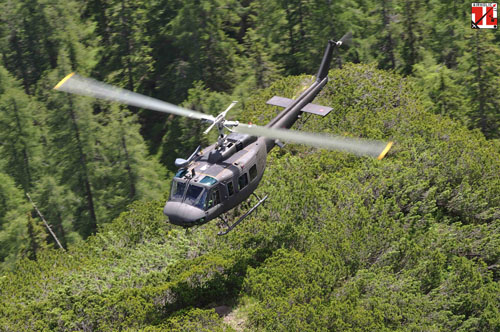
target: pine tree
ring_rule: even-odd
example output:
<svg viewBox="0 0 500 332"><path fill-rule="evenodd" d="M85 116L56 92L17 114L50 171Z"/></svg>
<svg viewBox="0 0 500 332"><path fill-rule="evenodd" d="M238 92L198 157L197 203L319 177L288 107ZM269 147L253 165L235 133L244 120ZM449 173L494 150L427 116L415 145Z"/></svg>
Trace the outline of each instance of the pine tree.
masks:
<svg viewBox="0 0 500 332"><path fill-rule="evenodd" d="M72 95L54 92L48 96L47 104L49 111L47 122L51 129L50 147L52 163L57 170L58 182L70 188L81 201L76 210L75 221L75 228L85 237L97 231L98 218L96 212L96 206L94 190L92 160L94 156L96 139L100 128L94 117L92 105L88 98L76 97ZM59 77L64 77L62 67Z"/></svg>
<svg viewBox="0 0 500 332"><path fill-rule="evenodd" d="M25 243L25 247L22 251L22 255L32 260L37 260L37 256L40 250L47 248L46 242L47 234L42 225L40 225L28 212L27 217L27 229Z"/></svg>
<svg viewBox="0 0 500 332"><path fill-rule="evenodd" d="M378 41L376 44L376 58L378 58L379 67L383 69L396 69L396 53L397 43L396 45L397 38L395 32L396 27L395 20L394 6L392 1L381 1L378 8L379 14L379 29L377 29Z"/></svg>
<svg viewBox="0 0 500 332"><path fill-rule="evenodd" d="M29 211L29 206L23 198L22 190L16 187L12 178L0 171L0 264L0 270L11 268L20 256L22 251L26 246L25 240L27 229L26 216Z"/></svg>
<svg viewBox="0 0 500 332"><path fill-rule="evenodd" d="M176 171L174 163L176 158L186 158L195 150L198 145L207 146L209 141L208 137L202 134L204 126L200 121L181 117L169 116L167 124L167 130L164 136L159 153L160 160L169 170ZM195 82L194 87L188 91L189 95L185 102L181 103L184 107L205 113L215 115L221 112L230 102L230 97L223 94L211 91L201 82Z"/></svg>
<svg viewBox="0 0 500 332"><path fill-rule="evenodd" d="M22 0L13 2L7 1L0 3L0 10L1 20L7 24L8 28L1 30L2 52L3 65L22 82L25 92L29 94L34 92L33 87L45 70L57 67L57 59L59 44L54 37L52 26L45 13L45 6L42 1L34 0Z"/></svg>
<svg viewBox="0 0 500 332"><path fill-rule="evenodd" d="M168 25L168 34L175 36L173 45L179 53L173 69L176 73L177 79L181 80L182 76L189 83L188 87L195 81L200 80L204 82L207 87L215 91L228 91L235 83L235 77L233 71L235 65L237 45L235 40L229 37L225 20L234 17L227 8L228 0L212 0L202 1L190 0L185 1L175 17Z"/></svg>
<svg viewBox="0 0 500 332"><path fill-rule="evenodd" d="M29 96L25 94L18 84L6 71L3 67L0 67L0 83L2 87L0 94L0 141L4 147L0 155L6 163L5 167L5 171L14 178L16 182L22 187L25 193L30 191L36 178L41 174L41 157L42 151L40 130L43 125L43 116L45 111L42 105Z"/></svg>
<svg viewBox="0 0 500 332"><path fill-rule="evenodd" d="M105 0L87 0L83 14L84 18L89 18L96 22L96 34L101 37L101 44L109 47L110 42L109 19L106 12L109 6L109 1Z"/></svg>
<svg viewBox="0 0 500 332"><path fill-rule="evenodd" d="M268 46L263 37L258 35L254 29L249 28L244 38L246 53L248 57L244 66L240 69L241 71L242 82L240 82L235 90L235 94L248 94L256 88L260 89L268 87L272 81L276 80L279 76L280 69L279 71L277 64L273 62L269 54ZM247 91L240 91L243 89Z"/></svg>
<svg viewBox="0 0 500 332"><path fill-rule="evenodd" d="M425 59L414 66L414 75L417 79L419 84L422 88L430 96L431 103L428 107L436 113L454 118L465 124L469 124L468 111L469 100L466 91L457 83L460 77L456 71L449 69L443 64L436 64L434 60L429 53Z"/></svg>
<svg viewBox="0 0 500 332"><path fill-rule="evenodd" d="M99 157L95 164L95 171L96 195L99 201L98 206L100 217L106 220L111 220L124 210L127 205L136 200L143 199L156 199L164 192L164 173L159 163L147 155L147 148L139 132L139 125L137 121L137 117L132 115L126 108L111 104L111 107L100 114L102 132L96 146L96 153Z"/></svg>
<svg viewBox="0 0 500 332"><path fill-rule="evenodd" d="M74 231L76 222L76 207L80 204L79 199L70 189L68 185L60 184L56 174L46 174L38 180L36 185L33 189L31 195L33 200L42 213L44 217L51 226L53 231L64 248L67 248L68 244L74 243L81 239L80 235ZM51 236L46 239L55 246L55 241ZM52 160L50 164L56 167Z"/></svg>
<svg viewBox="0 0 500 332"><path fill-rule="evenodd" d="M85 15L96 23L96 31L101 37L99 43L98 62L92 71L91 76L118 86L147 95L157 96L158 86L167 83L169 93L158 97L168 100L178 95L179 91L174 91L176 86L170 77L160 76L178 53L162 36L166 23L165 19L173 17L172 8L175 7L175 2L156 1L142 2L123 0L92 0L87 3L85 9ZM153 142L150 148L153 152L161 138L161 128L165 120L163 115L155 112L139 111L140 121L144 137ZM136 113L137 108L129 108ZM173 101L180 103L182 99Z"/></svg>
<svg viewBox="0 0 500 332"><path fill-rule="evenodd" d="M467 37L467 43L468 51L459 60L461 72L465 73L463 83L467 90L471 103L470 117L474 127L478 127L489 138L496 138L500 137L498 129L500 126L500 103L498 97L500 93L500 78L497 73L500 72L500 48L493 43L494 37L490 31L478 30L471 30Z"/></svg>
<svg viewBox="0 0 500 332"><path fill-rule="evenodd" d="M151 56L151 48L149 45L149 38L145 24L147 20L146 2L141 2L126 0L113 0L105 4L100 4L98 13L101 30L106 23L106 28L103 40L103 46L99 66L98 64L99 72L106 74L108 83L109 82L132 91L143 91L142 85L146 82L151 79L152 71L154 64L154 60ZM103 6L105 9L103 14Z"/></svg>
<svg viewBox="0 0 500 332"><path fill-rule="evenodd" d="M429 32L425 41L426 48L432 50L435 58L438 63L443 63L449 68L456 68L458 64L458 59L463 53L466 47L465 42L465 35L467 31L464 27L463 17L470 16L470 2L464 1L443 2L441 1L430 1L430 9L433 14L430 18L428 23L432 28L428 30Z"/></svg>
<svg viewBox="0 0 500 332"><path fill-rule="evenodd" d="M405 0L404 2L400 3L399 12L402 22L403 34L401 44L402 73L408 75L413 72L413 65L422 59L421 58L420 45L422 41L422 36L424 28L423 22L425 9L425 5L419 1L415 0Z"/></svg>

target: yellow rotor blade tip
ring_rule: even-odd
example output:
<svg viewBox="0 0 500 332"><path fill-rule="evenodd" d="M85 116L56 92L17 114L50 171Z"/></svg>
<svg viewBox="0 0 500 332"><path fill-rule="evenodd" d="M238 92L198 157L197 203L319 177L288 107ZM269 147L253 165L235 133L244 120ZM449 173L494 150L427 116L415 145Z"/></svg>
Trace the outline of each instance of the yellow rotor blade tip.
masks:
<svg viewBox="0 0 500 332"><path fill-rule="evenodd" d="M58 89L70 78L76 73L74 72L71 73L62 79L62 80L53 88L57 90Z"/></svg>
<svg viewBox="0 0 500 332"><path fill-rule="evenodd" d="M383 159L390 149L392 147L393 143L394 142L390 141L381 153L377 158L379 160Z"/></svg>

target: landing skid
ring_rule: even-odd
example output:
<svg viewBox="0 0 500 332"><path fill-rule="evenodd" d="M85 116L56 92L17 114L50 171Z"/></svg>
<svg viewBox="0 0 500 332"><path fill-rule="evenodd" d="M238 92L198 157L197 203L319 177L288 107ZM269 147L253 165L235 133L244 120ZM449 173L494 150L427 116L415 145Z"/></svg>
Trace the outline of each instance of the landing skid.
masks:
<svg viewBox="0 0 500 332"><path fill-rule="evenodd" d="M226 227L226 229L217 233L220 236L225 235L235 228L235 227L247 217L259 206L268 198L268 195L264 196L261 200L256 194L253 194L258 200L257 204L255 205L248 211L235 222L231 225L229 225L226 219L221 216L222 221L221 225Z"/></svg>

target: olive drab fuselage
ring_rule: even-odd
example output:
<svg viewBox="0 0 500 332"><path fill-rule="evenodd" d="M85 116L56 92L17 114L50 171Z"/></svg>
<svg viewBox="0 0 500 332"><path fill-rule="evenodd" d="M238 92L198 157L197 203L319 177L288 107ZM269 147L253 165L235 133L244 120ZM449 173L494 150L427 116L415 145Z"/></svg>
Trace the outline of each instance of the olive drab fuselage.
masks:
<svg viewBox="0 0 500 332"><path fill-rule="evenodd" d="M164 213L168 216L171 223L187 227L204 223L233 208L248 198L257 187L263 175L266 164L267 150L264 139L242 134L232 133L227 136L223 145L218 147L214 144L205 149L185 168L180 169L172 181L171 195L164 208Z"/></svg>

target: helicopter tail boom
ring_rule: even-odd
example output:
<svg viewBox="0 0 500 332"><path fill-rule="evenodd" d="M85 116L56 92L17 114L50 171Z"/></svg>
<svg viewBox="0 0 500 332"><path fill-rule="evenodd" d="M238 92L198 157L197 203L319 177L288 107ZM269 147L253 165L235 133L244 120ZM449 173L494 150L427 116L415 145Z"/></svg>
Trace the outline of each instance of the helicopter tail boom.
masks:
<svg viewBox="0 0 500 332"><path fill-rule="evenodd" d="M344 44L348 44L352 38L352 33L348 32L339 41L329 40L322 59L315 81L304 91L295 99L290 99L276 96L267 101L268 104L284 107L286 108L267 124L266 127L279 128L290 128L295 122L302 112L306 112L321 115L327 115L332 109L328 107L314 104L311 103L328 81L328 73L334 49ZM268 149L274 145L271 140L265 143L268 145Z"/></svg>

